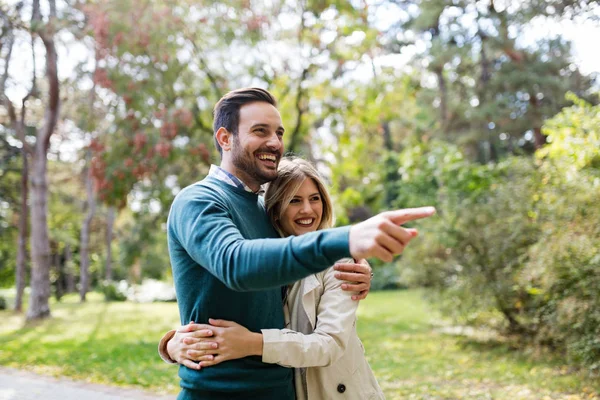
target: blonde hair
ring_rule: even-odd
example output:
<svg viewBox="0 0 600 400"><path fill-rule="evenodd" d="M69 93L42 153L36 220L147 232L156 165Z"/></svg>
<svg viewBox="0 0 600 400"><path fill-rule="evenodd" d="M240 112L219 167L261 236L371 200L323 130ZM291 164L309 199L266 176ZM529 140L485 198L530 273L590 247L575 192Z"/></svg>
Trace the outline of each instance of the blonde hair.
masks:
<svg viewBox="0 0 600 400"><path fill-rule="evenodd" d="M278 170L278 177L269 183L265 193L265 204L267 213L275 228L282 237L289 236L282 230L281 219L291 201L306 178L312 179L319 191L323 207L323 212L320 224L317 228L317 230L329 228L334 225L334 217L331 199L322 178L313 165L306 160L296 157L284 157L280 162Z"/></svg>

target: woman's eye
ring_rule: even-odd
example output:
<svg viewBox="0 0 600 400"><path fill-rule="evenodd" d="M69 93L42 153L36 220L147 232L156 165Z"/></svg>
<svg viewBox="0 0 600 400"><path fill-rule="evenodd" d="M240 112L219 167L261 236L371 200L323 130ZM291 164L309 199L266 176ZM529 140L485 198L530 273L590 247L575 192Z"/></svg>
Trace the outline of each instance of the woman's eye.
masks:
<svg viewBox="0 0 600 400"><path fill-rule="evenodd" d="M314 196L316 197L311 198L311 201L319 201L321 200L319 196Z"/></svg>
<svg viewBox="0 0 600 400"><path fill-rule="evenodd" d="M301 200L298 199L292 199L291 201L290 199L290 204L297 203Z"/></svg>

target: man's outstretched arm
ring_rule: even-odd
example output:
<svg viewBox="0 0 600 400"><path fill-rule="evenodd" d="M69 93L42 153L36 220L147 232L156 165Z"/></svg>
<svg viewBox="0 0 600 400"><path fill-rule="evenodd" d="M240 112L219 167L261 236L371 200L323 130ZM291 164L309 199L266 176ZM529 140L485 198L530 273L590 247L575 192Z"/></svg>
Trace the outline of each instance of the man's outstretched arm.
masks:
<svg viewBox="0 0 600 400"><path fill-rule="evenodd" d="M241 291L260 290L285 285L325 269L334 264L336 260L350 255L356 259L374 257L389 261L396 254L400 254L408 242L416 235L416 231L398 226L402 223L432 215L435 211L432 207L383 213L351 227L334 228L305 234L300 236L280 239L264 239L246 240L231 219L225 205L214 200L197 199L179 204L180 208L169 225L170 234L174 236L194 261L205 268L232 290Z"/></svg>

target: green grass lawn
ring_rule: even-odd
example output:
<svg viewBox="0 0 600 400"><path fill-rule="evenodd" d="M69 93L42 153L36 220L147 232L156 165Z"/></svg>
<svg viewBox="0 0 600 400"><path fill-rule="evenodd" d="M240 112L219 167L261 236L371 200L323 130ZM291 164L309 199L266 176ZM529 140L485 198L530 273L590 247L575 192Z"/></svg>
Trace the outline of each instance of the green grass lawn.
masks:
<svg viewBox="0 0 600 400"><path fill-rule="evenodd" d="M388 399L600 399L600 383L575 372L555 358L512 350L510 346L501 342L476 340L440 333L439 315L422 300L419 291L373 292L359 308L359 333L366 349L369 361ZM157 343L163 332L179 324L176 303L137 304L133 303L104 303L98 295L91 295L88 304L80 305L74 297L68 297L61 303L52 305L53 319L38 324L23 326L23 318L8 311L0 311L0 365L8 366L56 376L66 376L91 382L140 387L158 392L178 392L178 380L175 367L162 362L156 352Z"/></svg>

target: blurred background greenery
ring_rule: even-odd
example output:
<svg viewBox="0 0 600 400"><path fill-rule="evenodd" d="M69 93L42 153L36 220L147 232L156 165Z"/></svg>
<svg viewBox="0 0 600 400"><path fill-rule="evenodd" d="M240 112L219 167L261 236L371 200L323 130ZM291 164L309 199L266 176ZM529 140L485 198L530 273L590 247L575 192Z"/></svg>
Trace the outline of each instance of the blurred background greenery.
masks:
<svg viewBox="0 0 600 400"><path fill-rule="evenodd" d="M326 177L335 200L338 224L354 223L386 209L435 205L439 215L417 224L421 235L394 264L376 265L374 289L424 288L421 292L451 325L493 332L511 343L508 348L531 348L550 353L595 378L600 372L600 118L598 70L577 44L600 33L600 6L596 0L494 1L431 0L329 1L196 1L176 0L70 1L4 1L0 6L0 283L0 307L25 312L27 321L45 319L65 301L77 311L76 299L85 303L89 291L103 292L105 300L162 301L172 297L164 224L172 198L181 188L203 178L218 156L212 143L212 105L229 90L247 86L267 87L277 98L286 130L286 149L314 161ZM14 344L22 317L8 311L1 314L13 333L1 339Z"/></svg>

